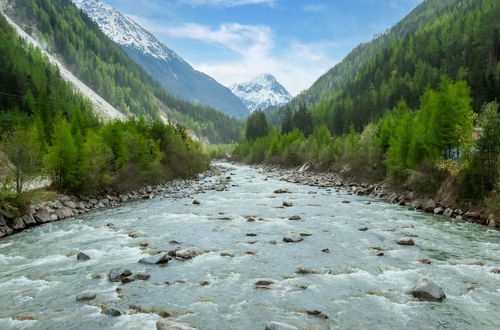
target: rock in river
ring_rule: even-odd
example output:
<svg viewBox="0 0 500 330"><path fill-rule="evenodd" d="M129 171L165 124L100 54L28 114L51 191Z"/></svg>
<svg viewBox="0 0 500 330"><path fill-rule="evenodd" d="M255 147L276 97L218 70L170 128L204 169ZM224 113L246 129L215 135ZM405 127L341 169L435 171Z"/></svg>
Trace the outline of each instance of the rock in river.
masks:
<svg viewBox="0 0 500 330"><path fill-rule="evenodd" d="M93 292L87 292L89 293L84 293L77 296L76 299L78 301L88 301L92 300L96 298L96 294Z"/></svg>
<svg viewBox="0 0 500 330"><path fill-rule="evenodd" d="M265 330L299 330L298 328L284 323L278 322L272 321L274 322L269 322L266 326Z"/></svg>
<svg viewBox="0 0 500 330"><path fill-rule="evenodd" d="M161 319L163 320L158 320L156 324L156 329L159 330L197 330L197 329L186 323L182 323Z"/></svg>
<svg viewBox="0 0 500 330"><path fill-rule="evenodd" d="M414 240L408 237L404 237L399 239L398 239L396 243L399 245L413 246L414 244Z"/></svg>
<svg viewBox="0 0 500 330"><path fill-rule="evenodd" d="M304 238L300 236L295 235L291 235L283 238L283 241L287 243L294 243L299 242L304 240Z"/></svg>
<svg viewBox="0 0 500 330"><path fill-rule="evenodd" d="M184 260L188 260L193 258L197 256L197 253L191 248L184 248L186 249L182 249L175 251L175 256L176 258Z"/></svg>
<svg viewBox="0 0 500 330"><path fill-rule="evenodd" d="M143 259L139 260L139 263L148 264L166 264L171 258L166 254L168 253L160 253L158 254L142 258Z"/></svg>
<svg viewBox="0 0 500 330"><path fill-rule="evenodd" d="M411 291L413 296L420 300L429 301L442 301L446 297L444 291L440 286L430 279L425 277L419 279Z"/></svg>
<svg viewBox="0 0 500 330"><path fill-rule="evenodd" d="M122 279L131 275L132 273L130 270L122 268L114 268L116 269L112 269L109 274L108 277L111 282L118 282L122 280Z"/></svg>
<svg viewBox="0 0 500 330"><path fill-rule="evenodd" d="M301 217L297 215L289 217L289 220L301 220Z"/></svg>
<svg viewBox="0 0 500 330"><path fill-rule="evenodd" d="M79 252L77 255L77 260L86 261L90 260L91 258L86 254L82 252Z"/></svg>

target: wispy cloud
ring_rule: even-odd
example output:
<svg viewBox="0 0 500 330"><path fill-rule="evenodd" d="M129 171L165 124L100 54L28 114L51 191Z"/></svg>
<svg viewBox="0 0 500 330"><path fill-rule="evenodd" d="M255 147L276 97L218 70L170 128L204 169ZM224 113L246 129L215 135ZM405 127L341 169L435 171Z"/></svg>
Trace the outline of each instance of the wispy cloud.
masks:
<svg viewBox="0 0 500 330"><path fill-rule="evenodd" d="M197 40L209 43L221 45L233 51L243 54L250 52L260 52L264 53L269 51L273 46L272 30L267 26L263 25L244 25L236 23L227 23L220 25L216 30L209 27L193 23L189 23L179 27L165 29L164 31L173 37Z"/></svg>
<svg viewBox="0 0 500 330"><path fill-rule="evenodd" d="M212 76L220 82L227 85L248 80L261 73L271 72L289 89L291 93L295 94L308 87L319 76L336 62L326 54L327 49L336 45L333 41L309 43L292 42L288 43L282 56L277 56L273 31L269 26L261 25L244 25L236 23L225 23L216 28L190 23L179 27L163 29L172 37L192 39L219 46L237 53L238 55L235 60L222 62L214 60L207 60L200 63L192 63L195 68Z"/></svg>
<svg viewBox="0 0 500 330"><path fill-rule="evenodd" d="M194 68L211 76L221 83L227 86L249 80L262 73L272 73L293 94L297 94L311 85L318 77L335 64L336 60L331 57L332 49L339 46L335 41L323 41L306 43L293 40L278 44L273 29L266 25L248 25L237 23L224 23L214 27L195 23L188 23L173 27L160 22L139 17L134 15L132 18L157 36L166 36L183 40L193 40L207 44L207 46L216 47L225 52L232 52L232 56L219 59L211 56L201 60L189 61Z"/></svg>
<svg viewBox="0 0 500 330"><path fill-rule="evenodd" d="M312 3L303 6L302 9L307 12L321 12L326 10L326 6L322 4L316 4Z"/></svg>
<svg viewBox="0 0 500 330"><path fill-rule="evenodd" d="M248 5L265 4L269 5L273 5L277 0L179 0L183 3L185 3L195 7L205 5L213 6L232 7Z"/></svg>

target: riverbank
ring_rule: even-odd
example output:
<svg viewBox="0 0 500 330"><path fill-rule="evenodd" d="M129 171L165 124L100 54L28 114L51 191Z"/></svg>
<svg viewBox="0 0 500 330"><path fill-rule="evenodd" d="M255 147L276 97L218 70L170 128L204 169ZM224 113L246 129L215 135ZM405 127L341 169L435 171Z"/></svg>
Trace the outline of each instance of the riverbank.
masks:
<svg viewBox="0 0 500 330"><path fill-rule="evenodd" d="M478 207L462 208L457 208L450 204L436 199L423 197L411 191L398 191L385 182L373 183L360 182L352 177L345 177L338 173L315 171L308 164L295 168L288 168L278 165L257 165L256 167L282 175L280 180L311 186L337 188L345 190L352 194L377 197L394 204L405 206L412 210L417 210L428 213L442 216L460 221L466 221L487 226L493 229L500 229L500 220L495 218L493 214L488 213L486 209Z"/></svg>
<svg viewBox="0 0 500 330"><path fill-rule="evenodd" d="M140 189L128 192L120 193L110 191L105 194L86 196L76 196L57 193L52 200L43 202L29 207L27 212L21 216L17 216L12 212L5 210L0 206L0 238L12 235L32 227L66 219L91 212L119 206L129 202L145 199L152 199L160 196L165 197L183 197L178 194L191 186L192 186L206 178L221 176L228 170L220 165L211 165L207 171L201 173L190 179L177 179L155 186L147 186ZM214 184L209 186L199 186L195 188L196 193L209 190L222 190L226 188L228 178L222 177Z"/></svg>

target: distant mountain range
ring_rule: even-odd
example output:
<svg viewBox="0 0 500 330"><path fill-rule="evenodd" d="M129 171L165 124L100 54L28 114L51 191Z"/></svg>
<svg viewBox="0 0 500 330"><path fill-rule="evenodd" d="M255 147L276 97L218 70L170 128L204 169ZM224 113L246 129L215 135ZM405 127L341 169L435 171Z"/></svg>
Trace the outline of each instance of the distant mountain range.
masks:
<svg viewBox="0 0 500 330"><path fill-rule="evenodd" d="M230 88L234 95L238 96L243 103L249 110L251 112L258 110L263 110L271 106L279 106L287 103L292 99L292 95L277 81L275 77L269 74L262 74L247 82L233 85Z"/></svg>
<svg viewBox="0 0 500 330"><path fill-rule="evenodd" d="M161 83L164 88L171 93L183 99L193 102L211 106L232 117L243 118L249 114L248 108L232 92L209 76L192 68L189 64L132 19L106 4L95 0L71 0L94 21L106 35L125 50L129 56L152 76Z"/></svg>

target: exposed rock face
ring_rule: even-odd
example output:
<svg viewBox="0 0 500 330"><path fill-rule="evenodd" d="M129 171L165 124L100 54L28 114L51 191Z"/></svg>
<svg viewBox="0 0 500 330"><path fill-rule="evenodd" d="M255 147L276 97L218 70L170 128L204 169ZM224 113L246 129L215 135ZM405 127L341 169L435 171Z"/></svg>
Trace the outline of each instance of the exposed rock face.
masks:
<svg viewBox="0 0 500 330"><path fill-rule="evenodd" d="M426 277L424 277L419 279L411 291L413 296L420 300L429 301L442 301L446 297L444 292L442 288L433 281Z"/></svg>
<svg viewBox="0 0 500 330"><path fill-rule="evenodd" d="M162 319L163 320L158 320L156 324L156 329L159 330L197 330L197 329L186 323L175 322L173 321Z"/></svg>
<svg viewBox="0 0 500 330"><path fill-rule="evenodd" d="M265 329L266 330L299 330L299 328L283 323L279 322L271 321L273 322L268 323Z"/></svg>

